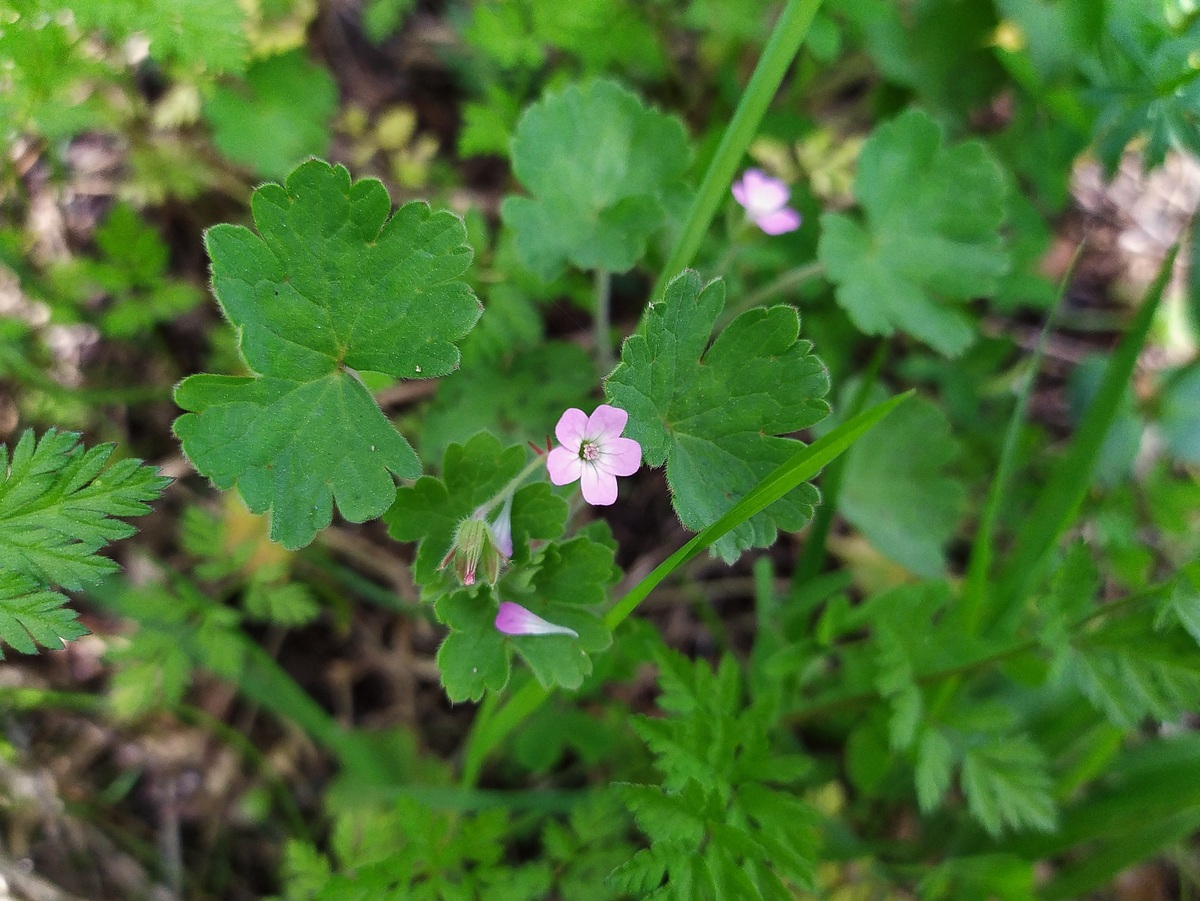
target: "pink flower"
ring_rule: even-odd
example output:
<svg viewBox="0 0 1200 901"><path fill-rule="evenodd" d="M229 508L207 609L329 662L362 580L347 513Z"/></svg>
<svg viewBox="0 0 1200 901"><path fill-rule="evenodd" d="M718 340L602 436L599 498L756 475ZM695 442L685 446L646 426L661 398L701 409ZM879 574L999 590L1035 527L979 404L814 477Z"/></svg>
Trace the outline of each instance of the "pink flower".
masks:
<svg viewBox="0 0 1200 901"><path fill-rule="evenodd" d="M624 410L604 404L598 406L590 417L578 408L570 408L563 413L554 432L562 446L549 451L547 467L551 481L556 485L566 485L580 479L584 500L593 505L609 505L615 502L617 495L616 477L632 475L641 466L641 447L634 439L619 437L629 417Z"/></svg>
<svg viewBox="0 0 1200 901"><path fill-rule="evenodd" d="M500 513L494 521L489 524L494 544L496 548L505 559L511 558L513 553L513 544L511 514L512 508L512 498L510 494L504 501Z"/></svg>
<svg viewBox="0 0 1200 901"><path fill-rule="evenodd" d="M502 633L513 636L528 635L545 635L560 634L578 638L578 632L567 627L551 623L519 605L511 602L502 602L494 622L495 628Z"/></svg>
<svg viewBox="0 0 1200 901"><path fill-rule="evenodd" d="M760 170L752 168L745 171L741 180L732 185L733 196L759 228L769 235L777 235L796 230L800 226L801 216L797 211L786 206L790 193L789 188L780 180L768 176Z"/></svg>

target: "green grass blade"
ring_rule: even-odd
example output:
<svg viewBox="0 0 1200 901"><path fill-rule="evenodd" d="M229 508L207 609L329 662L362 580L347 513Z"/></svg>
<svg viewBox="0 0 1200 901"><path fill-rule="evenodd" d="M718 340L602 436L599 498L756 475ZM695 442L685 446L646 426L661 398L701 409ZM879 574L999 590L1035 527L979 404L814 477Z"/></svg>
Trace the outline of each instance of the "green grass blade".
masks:
<svg viewBox="0 0 1200 901"><path fill-rule="evenodd" d="M605 625L611 630L620 625L651 591L676 569L705 550L726 533L760 512L803 482L814 476L829 463L836 459L857 439L914 392L910 391L881 403L858 415L799 452L779 467L724 515L698 534L661 564L628 593L605 616Z"/></svg>
<svg viewBox="0 0 1200 901"><path fill-rule="evenodd" d="M785 75L806 37L821 0L789 0L776 25L717 149L706 171L683 226L661 271L652 296L660 297L669 280L691 264L720 205L724 201L737 169Z"/></svg>
<svg viewBox="0 0 1200 901"><path fill-rule="evenodd" d="M880 403L843 424L796 454L780 466L716 522L704 529L657 567L623 597L605 616L605 626L614 631L657 586L678 568L708 548L721 537L821 471L826 465L836 459L862 435L914 392L910 391ZM463 785L474 785L487 755L546 699L548 692L532 679L514 693L508 702L485 719L469 734L464 760Z"/></svg>
<svg viewBox="0 0 1200 901"><path fill-rule="evenodd" d="M997 587L994 617L1005 623L1037 583L1053 548L1072 521L1087 492L1102 444L1114 419L1170 276L1178 249L1177 244L1169 253L1138 311L1107 366L1099 390L1080 423L1068 451L1052 474L1017 536L1015 545Z"/></svg>
<svg viewBox="0 0 1200 901"><path fill-rule="evenodd" d="M1029 366L1029 370L1018 393L1017 401L1008 422L994 479L991 484L972 546L962 596L957 614L967 635L976 635L983 620L992 565L995 530L1002 504L1012 480L1021 429L1025 422L1034 384L1042 363L1049 336L1061 310L1069 282L1082 249L1081 243L1060 283L1057 299L1040 332Z"/></svg>

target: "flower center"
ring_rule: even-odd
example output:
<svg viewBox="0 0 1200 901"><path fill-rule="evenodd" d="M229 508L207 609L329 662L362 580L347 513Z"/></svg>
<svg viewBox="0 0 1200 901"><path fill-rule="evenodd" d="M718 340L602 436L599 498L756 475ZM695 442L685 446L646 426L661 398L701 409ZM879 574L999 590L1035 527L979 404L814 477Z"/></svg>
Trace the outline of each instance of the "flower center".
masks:
<svg viewBox="0 0 1200 901"><path fill-rule="evenodd" d="M585 440L581 444L579 453L580 459L589 462L594 462L600 457L600 448L593 442Z"/></svg>

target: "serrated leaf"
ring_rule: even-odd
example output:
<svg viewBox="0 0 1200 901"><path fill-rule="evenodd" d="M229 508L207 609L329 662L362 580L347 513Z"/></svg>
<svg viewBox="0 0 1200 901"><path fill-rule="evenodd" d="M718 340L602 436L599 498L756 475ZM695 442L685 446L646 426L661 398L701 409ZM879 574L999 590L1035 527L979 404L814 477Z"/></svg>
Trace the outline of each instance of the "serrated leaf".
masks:
<svg viewBox="0 0 1200 901"><path fill-rule="evenodd" d="M320 612L319 606L307 585L298 582L266 583L255 581L247 589L242 603L249 616L285 627L302 626L314 620Z"/></svg>
<svg viewBox="0 0 1200 901"><path fill-rule="evenodd" d="M445 690L452 701L478 700L487 689L501 690L509 678L511 651L520 655L543 687L559 686L571 690L577 689L593 668L588 654L605 650L611 643L611 634L590 606L604 601L607 588L620 574L613 564L613 548L582 535L568 541L549 544L533 557L526 571L509 571L494 589L485 587L475 592L458 591L437 602L437 617L452 630L439 649L438 662ZM576 630L578 638L562 635L508 636L499 632L494 624L500 598L515 601L548 621Z"/></svg>
<svg viewBox="0 0 1200 901"><path fill-rule="evenodd" d="M1051 792L1052 784L1044 755L1032 741L1023 736L1000 737L964 752L961 780L971 813L992 836L998 836L1006 829L1032 829L1045 832L1053 831L1057 822L1057 812Z"/></svg>
<svg viewBox="0 0 1200 901"><path fill-rule="evenodd" d="M1107 33L1093 58L1085 61L1082 67L1094 85L1090 98L1100 108L1093 127L1096 150L1110 178L1116 171L1127 145L1140 134L1146 138L1141 157L1146 168L1161 165L1170 148L1200 155L1200 72L1195 65L1193 55L1200 42L1200 20L1181 14L1175 22L1168 22L1164 7L1152 4L1132 3L1114 6L1107 18Z"/></svg>
<svg viewBox="0 0 1200 901"><path fill-rule="evenodd" d="M875 685L881 696L888 700L891 710L888 729L889 743L893 750L903 750L909 748L915 739L924 711L923 698L915 679L912 664L904 641L887 623L878 623L872 638L877 647L876 664L878 671L875 681Z"/></svg>
<svg viewBox="0 0 1200 901"><path fill-rule="evenodd" d="M471 258L462 221L448 212L432 213L423 202L408 203L389 218L390 200L382 184L372 178L352 183L348 171L314 159L294 170L283 187L268 183L255 191L252 207L259 235L241 226L219 225L206 232L206 243L213 262L213 287L224 312L238 330L240 351L256 378L192 375L176 389L176 402L189 413L176 420L175 431L196 468L223 489L236 485L253 513L271 512L271 537L294 549L305 545L331 521L334 503L345 518L359 522L381 515L396 497L393 476L416 478L421 469L415 453L384 416L354 370L380 371L396 377L433 377L451 372L459 360L454 341L466 335L479 316L479 303L460 279Z"/></svg>
<svg viewBox="0 0 1200 901"><path fill-rule="evenodd" d="M391 536L402 541L420 541L412 573L416 581L435 590L449 585L450 575L439 573L439 568L450 548L459 523L497 495L521 470L528 456L528 450L518 446L505 448L491 433L480 432L464 444L452 444L446 449L440 477L424 476L412 486L400 489L392 506L384 516ZM511 513L515 562L528 560L528 542L532 539L553 539L561 535L568 511L566 502L551 494L545 482L534 482L515 491Z"/></svg>
<svg viewBox="0 0 1200 901"><path fill-rule="evenodd" d="M132 718L153 710L170 708L179 703L191 680L192 660L174 635L151 628L141 628L131 636L128 645L113 649L106 657L116 665L109 683L109 700L118 716Z"/></svg>
<svg viewBox="0 0 1200 901"><path fill-rule="evenodd" d="M868 334L889 335L898 329L909 333L950 357L957 355L974 340L974 327L957 305L971 298L994 293L1010 263L999 230L1005 215L1005 185L1001 169L984 146L976 141L944 147L939 126L924 112L912 110L879 127L863 146L853 192L866 213L863 224L846 214L830 213L822 216L818 257L837 286L836 299L860 330Z"/></svg>
<svg viewBox="0 0 1200 901"><path fill-rule="evenodd" d="M170 480L157 475L154 469L135 459L122 460L104 469L115 446L102 444L89 450L79 444L79 434L48 429L38 440L30 429L24 433L10 456L6 445L0 445L0 571L19 574L44 585L56 585L75 590L118 568L112 560L96 555L108 542L131 535L136 529L118 518L146 514L148 502L158 497Z"/></svg>
<svg viewBox="0 0 1200 901"><path fill-rule="evenodd" d="M439 647L437 661L443 687L451 702L481 699L486 690L501 691L507 684L511 669L510 660L501 635L494 626L498 603L487 590L479 592L459 591L440 599L436 606L437 617L452 630Z"/></svg>
<svg viewBox="0 0 1200 901"><path fill-rule="evenodd" d="M778 436L813 425L827 415L828 372L807 341L799 339L800 318L790 306L750 310L740 315L708 346L714 324L724 305L724 284L719 280L703 285L697 272L688 270L671 281L662 301L652 305L643 319L643 330L625 341L621 361L605 384L607 400L630 413L626 434L641 444L645 461L654 467L666 463L674 508L684 526L696 532L713 523L776 468L804 446L797 440ZM732 530L713 545L712 552L731 562L749 548L773 544L778 528L797 531L811 515L818 493L807 483Z"/></svg>
<svg viewBox="0 0 1200 901"><path fill-rule="evenodd" d="M1196 642L1200 645L1200 588L1197 584L1196 577L1200 577L1200 564L1192 564L1188 571L1181 572L1162 605L1154 624L1160 629L1168 618L1175 620L1187 631Z"/></svg>
<svg viewBox="0 0 1200 901"><path fill-rule="evenodd" d="M554 277L568 264L583 268L623 272L634 266L644 253L647 241L667 221L663 198L677 189L690 160L689 142L680 120L643 105L637 96L613 81L596 80L551 93L529 108L519 120L512 147L513 171L533 197L507 197L500 209L505 223L515 231L518 251L524 265L547 280Z"/></svg>
<svg viewBox="0 0 1200 901"><path fill-rule="evenodd" d="M87 629L77 621L77 613L66 606L67 598L60 593L42 588L34 579L13 571L0 571L0 641L22 653L35 654L39 646L49 649L62 649L65 640L72 640L88 633ZM5 655L0 644L0 660Z"/></svg>
<svg viewBox="0 0 1200 901"><path fill-rule="evenodd" d="M1200 693L1200 661L1194 640L1181 629L1156 630L1151 612L1141 612L1112 621L1078 639L1062 667L1063 674L1072 680L1082 693L1117 726L1130 728L1147 716L1168 720L1195 707L1195 699Z"/></svg>
<svg viewBox="0 0 1200 901"><path fill-rule="evenodd" d="M1037 602L1038 621L1035 630L1038 642L1054 654L1056 667L1064 665L1069 656L1074 627L1092 606L1100 585L1099 574L1086 544L1080 540L1072 546L1053 574L1048 591Z"/></svg>
<svg viewBox="0 0 1200 901"><path fill-rule="evenodd" d="M957 760L957 755L953 745L942 731L936 728L927 728L923 733L917 746L916 759L915 782L919 804L922 812L928 813L936 809L950 787L954 766Z"/></svg>
<svg viewBox="0 0 1200 901"><path fill-rule="evenodd" d="M213 141L224 156L264 177L281 178L308 157L327 153L331 139L328 122L337 109L338 97L336 82L324 67L311 62L303 50L296 50L259 61L248 68L243 82L218 87L204 107L204 115L213 128Z"/></svg>
<svg viewBox="0 0 1200 901"><path fill-rule="evenodd" d="M945 572L944 547L952 536L965 506L966 494L962 485L946 474L946 467L959 455L959 444L951 434L949 421L933 403L918 396L900 408L863 437L849 450L838 510L881 552L920 577L936 578Z"/></svg>

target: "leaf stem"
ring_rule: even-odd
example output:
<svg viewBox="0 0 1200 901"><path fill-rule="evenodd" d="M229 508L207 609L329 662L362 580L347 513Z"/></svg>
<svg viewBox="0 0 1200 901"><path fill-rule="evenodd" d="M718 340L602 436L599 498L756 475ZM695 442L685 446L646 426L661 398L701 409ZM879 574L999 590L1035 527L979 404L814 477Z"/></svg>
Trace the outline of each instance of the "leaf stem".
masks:
<svg viewBox="0 0 1200 901"><path fill-rule="evenodd" d="M776 295L814 279L823 277L825 272L823 264L815 260L806 264L787 270L768 283L744 296L737 304L737 309L750 309L760 305L766 300Z"/></svg>
<svg viewBox="0 0 1200 901"><path fill-rule="evenodd" d="M602 376L606 376L613 368L614 362L612 350L610 304L611 306L611 273L605 269L599 268L594 271L594 311L593 320L597 367Z"/></svg>
<svg viewBox="0 0 1200 901"><path fill-rule="evenodd" d="M755 135L762 119L800 48L821 5L821 0L788 0L703 178L683 226L660 273L651 298L660 297L670 279L691 264L748 147Z"/></svg>
<svg viewBox="0 0 1200 901"><path fill-rule="evenodd" d="M477 508L474 514L476 518L485 518L491 511L514 495L528 477L538 468L546 464L546 456L537 453L534 458L511 480L494 496Z"/></svg>

